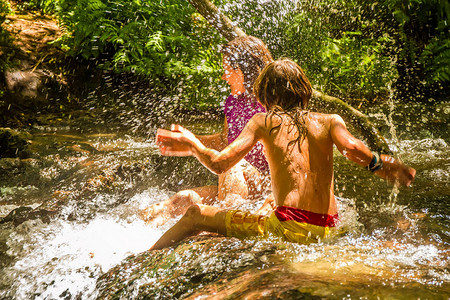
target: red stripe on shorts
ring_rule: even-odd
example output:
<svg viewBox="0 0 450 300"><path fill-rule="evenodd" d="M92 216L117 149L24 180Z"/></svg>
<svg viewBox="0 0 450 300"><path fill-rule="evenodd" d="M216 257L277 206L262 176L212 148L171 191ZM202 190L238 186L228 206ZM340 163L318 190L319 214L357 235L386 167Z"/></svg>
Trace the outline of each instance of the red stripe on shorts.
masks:
<svg viewBox="0 0 450 300"><path fill-rule="evenodd" d="M275 210L275 214L280 221L287 221L292 220L298 222L325 227L335 227L338 220L338 214L333 215L325 214L321 214L295 208L286 206L280 206Z"/></svg>

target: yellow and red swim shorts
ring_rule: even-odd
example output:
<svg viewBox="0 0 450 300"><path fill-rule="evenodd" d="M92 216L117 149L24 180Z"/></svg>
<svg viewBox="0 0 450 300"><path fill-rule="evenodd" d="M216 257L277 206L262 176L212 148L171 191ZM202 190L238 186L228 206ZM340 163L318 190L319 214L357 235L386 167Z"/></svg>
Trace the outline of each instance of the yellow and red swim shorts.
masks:
<svg viewBox="0 0 450 300"><path fill-rule="evenodd" d="M248 212L233 210L228 211L226 215L226 224L227 236L231 236L239 238L260 237L268 237L271 235L281 237L284 241L306 244L318 242L327 238L333 230L337 223L338 219L338 214L333 215L321 214L286 206L279 206L269 217L252 214Z"/></svg>

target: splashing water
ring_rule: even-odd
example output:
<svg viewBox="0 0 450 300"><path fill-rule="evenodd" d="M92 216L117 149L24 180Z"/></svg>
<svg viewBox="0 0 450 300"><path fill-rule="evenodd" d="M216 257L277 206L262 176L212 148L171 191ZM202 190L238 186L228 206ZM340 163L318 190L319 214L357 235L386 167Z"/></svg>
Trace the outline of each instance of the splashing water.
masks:
<svg viewBox="0 0 450 300"><path fill-rule="evenodd" d="M151 189L133 197L128 204L117 207L106 214L100 214L87 223L79 223L60 220L51 224L45 224L38 220L30 220L20 225L8 240L9 254L18 258L15 264L1 272L3 279L2 285L7 284L11 285L8 291L3 291L0 295L13 297L19 299L28 299L36 296L40 299L45 299L69 296L76 297L81 295L88 298L96 293L95 286L97 278L102 274L131 254L136 254L148 249L172 223L172 221L158 229L151 228L135 216L137 210L168 196L167 194L156 189Z"/></svg>
<svg viewBox="0 0 450 300"><path fill-rule="evenodd" d="M362 171L353 169L341 181L339 201L342 233L333 243L304 246L287 244L288 257L283 251L278 259L286 259L294 274L314 276L327 284L316 289L335 296L346 281L360 284L354 289L362 291L361 298L367 298L366 291L378 298L377 282L386 287L417 286L424 299L430 289L448 295L450 281L449 266L449 232L448 191L450 172L448 138L434 137L430 123L423 129L429 136L409 134L409 129L397 132L399 122L392 89L389 85L388 112L373 116L389 125L390 145L404 160L418 168L418 176L412 189L401 192L377 181ZM7 225L0 227L1 238L6 240L6 253L14 261L0 271L0 298L29 299L81 298L90 299L97 297L96 283L100 276L122 262L127 256L145 251L174 223L175 219L159 228L152 228L136 217L136 212L148 205L168 198L171 194L159 187L140 192L126 200L126 204L118 204L118 195L77 198L77 202L93 207L86 218L76 217L74 221L69 218L70 213L81 209L72 203L64 208L60 216L48 224L38 220L29 220L13 228ZM281 55L287 47L282 35L286 33L285 24L291 24L291 12L310 2L313 9L315 1L256 1L227 2L223 8L224 12L235 17L235 22L245 29L254 32ZM53 180L54 189L62 188L60 183L75 165L91 163L111 168L125 157L130 157L123 165L128 166L134 163L149 160L149 153L155 152L155 144L146 142L139 142L128 138L96 141L89 144L101 153L93 158L86 153L64 159L60 153L46 158L57 163L43 166L40 174L47 182ZM152 110L167 113L148 116L146 111L144 121L123 115L123 125L150 130L152 125L162 126L175 115L172 99L164 97ZM158 185L160 180L191 184L198 182L186 179L190 175L185 173L172 175L168 163L162 173L152 173L147 186ZM215 268L220 272L231 267L221 262L221 251L216 249L200 249L203 267ZM270 247L271 242L260 242L246 253L241 253L236 260L238 265L260 251ZM133 97L132 103L144 107L153 100L147 90ZM140 285L157 283L168 278L150 277L139 279L133 290L138 290ZM237 11L247 11L242 5L252 6L259 13L239 15ZM316 291L307 276L303 281L306 291ZM348 163L337 161L336 173L343 173ZM20 188L1 188L13 194L21 192ZM186 262L180 262L180 270L189 271ZM401 295L399 291L395 296L421 297L417 294ZM125 185L132 188L135 184L131 178ZM409 135L406 140L399 140L405 132ZM253 246L252 242L240 241L235 244L248 244ZM195 169L192 178L201 177ZM95 95L90 99L94 104L98 100ZM30 183L30 190L40 191ZM312 58L299 56L300 61ZM415 115L405 108L405 114ZM134 292L128 298L138 298ZM314 22L309 18L304 24ZM442 111L448 113L449 109L444 107ZM312 50L301 48L304 53ZM125 93L118 98L129 97ZM421 118L429 118L425 112ZM250 16L261 16L255 20ZM45 131L46 127L35 129ZM73 186L69 181L65 186Z"/></svg>
<svg viewBox="0 0 450 300"><path fill-rule="evenodd" d="M346 189L338 200L341 219L342 236L332 243L306 246L286 245L291 254L285 257L297 274L312 276L321 280L335 280L330 283L330 290L338 289L342 282L357 282L363 291L370 282L388 286L394 284L407 285L422 284L424 293L429 288L445 290L450 281L448 251L448 212L444 202L436 201L445 191L450 172L448 161L448 146L444 139L426 139L400 141L398 146L405 161L415 164L422 170L411 191L407 190L400 192L395 207L372 201L377 198L387 199L392 189L383 182L377 183L352 170L345 182L349 185L360 186L358 190ZM177 219L172 220L159 228L152 228L136 217L138 210L166 199L173 194L159 187L148 187L144 191L133 194L124 204L117 204L118 195L104 195L100 192L94 197L75 198L64 207L59 217L48 224L38 220L29 220L13 228L2 223L2 236L6 236L7 254L15 260L0 271L1 297L23 299L51 299L60 297L88 299L95 298L98 292L96 284L99 277L130 255L138 255L149 248ZM96 148L116 149L94 157L95 162L110 169L126 156L127 164L148 160L155 147L153 143L138 142L128 139L97 143ZM133 292L141 285L160 283L156 277L149 276L136 281ZM240 254L243 260L270 246L270 242L266 242L246 253ZM152 174L151 181L161 177L171 181L171 166L163 164L166 174ZM71 212L85 209L83 203L93 210L72 221L69 217ZM202 257L216 257L220 261L222 254L219 249L205 249ZM336 160L337 175L348 168L348 161ZM53 162L69 168L64 162L73 160L70 156ZM215 266L214 272L222 272L230 267L226 264ZM178 272L189 271L189 266L182 264L177 268ZM187 178L184 173L180 173L175 183ZM72 187L73 177L68 177L67 184ZM379 185L375 190L371 189L374 184ZM368 283L364 276L371 278ZM125 186L133 186L132 181ZM244 245L252 242L242 241ZM82 169L88 172L92 169Z"/></svg>

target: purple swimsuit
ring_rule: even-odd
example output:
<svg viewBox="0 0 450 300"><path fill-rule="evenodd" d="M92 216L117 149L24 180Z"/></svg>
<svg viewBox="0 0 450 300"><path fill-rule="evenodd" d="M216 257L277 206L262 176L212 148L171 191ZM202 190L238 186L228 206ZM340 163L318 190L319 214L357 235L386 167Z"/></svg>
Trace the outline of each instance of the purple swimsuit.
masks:
<svg viewBox="0 0 450 300"><path fill-rule="evenodd" d="M232 143L239 135L250 119L257 113L261 113L266 112L263 106L253 97L245 93L237 96L231 95L225 100L224 112L227 119L228 127L228 144ZM267 175L269 172L269 167L264 155L262 144L258 142L244 158L248 162L262 173Z"/></svg>

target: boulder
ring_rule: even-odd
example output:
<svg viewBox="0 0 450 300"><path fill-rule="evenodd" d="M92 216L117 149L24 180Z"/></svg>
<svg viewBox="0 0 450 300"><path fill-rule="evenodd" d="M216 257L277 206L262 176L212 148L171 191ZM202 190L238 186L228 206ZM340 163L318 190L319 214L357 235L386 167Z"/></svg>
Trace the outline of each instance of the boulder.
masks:
<svg viewBox="0 0 450 300"><path fill-rule="evenodd" d="M21 98L36 98L38 95L38 89L41 83L41 77L39 73L28 71L24 71L16 69L11 69L4 72L6 86L8 90L16 95Z"/></svg>
<svg viewBox="0 0 450 300"><path fill-rule="evenodd" d="M53 218L58 211L52 211L44 209L34 209L31 207L26 206L22 206L11 211L7 216L0 220L0 224L8 223L11 222L15 227L29 220L40 219L44 223L50 223Z"/></svg>
<svg viewBox="0 0 450 300"><path fill-rule="evenodd" d="M97 281L98 299L125 299L129 298L146 299L167 299L186 298L197 290L208 286L211 288L215 282L224 282L239 278L250 271L256 272L274 264L275 259L274 254L279 249L279 245L274 243L271 244L255 240L249 241L243 241L233 238L227 238L209 235L202 235L184 240L173 249L167 249L155 251L149 251L128 257L122 263L103 274Z"/></svg>
<svg viewBox="0 0 450 300"><path fill-rule="evenodd" d="M26 132L19 132L15 130L8 128L0 128L0 158L14 158L18 157L21 158L26 158L30 157L31 153L28 148L32 135Z"/></svg>

